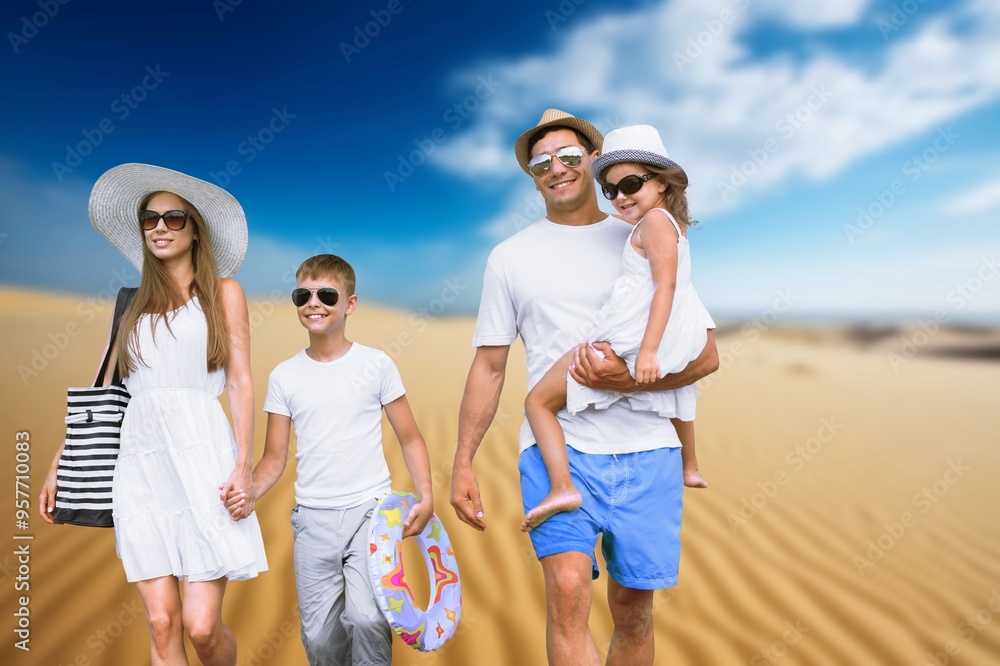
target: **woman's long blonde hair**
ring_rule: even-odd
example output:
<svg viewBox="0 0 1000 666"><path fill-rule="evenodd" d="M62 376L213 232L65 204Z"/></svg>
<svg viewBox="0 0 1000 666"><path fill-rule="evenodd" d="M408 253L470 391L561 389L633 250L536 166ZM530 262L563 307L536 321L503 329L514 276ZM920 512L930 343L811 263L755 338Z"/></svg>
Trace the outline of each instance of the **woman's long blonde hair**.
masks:
<svg viewBox="0 0 1000 666"><path fill-rule="evenodd" d="M170 332L170 318L166 315L186 304L179 288L161 261L151 253L147 244L143 241L143 265L140 285L131 303L122 316L119 330L128 334L118 334L116 343L119 374L124 378L138 367L139 363L145 365L140 348L137 323L143 314L151 315L151 326L154 331L161 319ZM210 372L226 365L229 350L228 333L223 311L217 267L208 228L199 212L191 203L175 194L183 203L189 215L189 223L194 224L196 237L192 250L194 275L190 290L191 297L197 296L207 322L208 338L206 364ZM141 201L137 212L144 210L150 199L161 192L152 192ZM138 215L136 221L138 234L145 234L138 225Z"/></svg>

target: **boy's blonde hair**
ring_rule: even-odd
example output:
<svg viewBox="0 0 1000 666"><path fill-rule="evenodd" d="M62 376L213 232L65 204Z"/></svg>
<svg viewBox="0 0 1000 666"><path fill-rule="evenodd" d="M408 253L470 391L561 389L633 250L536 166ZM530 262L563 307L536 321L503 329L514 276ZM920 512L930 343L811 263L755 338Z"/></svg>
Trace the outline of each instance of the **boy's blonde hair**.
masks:
<svg viewBox="0 0 1000 666"><path fill-rule="evenodd" d="M296 272L296 280L307 279L334 278L342 283L347 292L346 297L355 294L356 282L355 271L349 263L340 257L332 254L321 254L306 259L299 267Z"/></svg>

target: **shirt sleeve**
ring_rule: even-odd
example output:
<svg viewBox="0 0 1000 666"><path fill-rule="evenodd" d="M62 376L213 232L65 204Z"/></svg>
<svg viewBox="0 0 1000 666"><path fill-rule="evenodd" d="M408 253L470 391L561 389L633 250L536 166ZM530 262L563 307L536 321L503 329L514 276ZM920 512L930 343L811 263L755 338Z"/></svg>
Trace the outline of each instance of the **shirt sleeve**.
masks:
<svg viewBox="0 0 1000 666"><path fill-rule="evenodd" d="M516 310L508 284L495 267L492 255L484 272L483 289L472 343L473 347L488 346L501 346L513 344L517 337L517 329Z"/></svg>
<svg viewBox="0 0 1000 666"><path fill-rule="evenodd" d="M380 401L383 406L392 402L405 394L405 390L398 369L390 357L383 352L379 352L385 357L385 363L380 363L384 368L381 374L379 389L379 397Z"/></svg>
<svg viewBox="0 0 1000 666"><path fill-rule="evenodd" d="M280 366L272 371L269 377L267 391L263 408L265 412L291 417L291 413L286 401L284 388L281 379Z"/></svg>

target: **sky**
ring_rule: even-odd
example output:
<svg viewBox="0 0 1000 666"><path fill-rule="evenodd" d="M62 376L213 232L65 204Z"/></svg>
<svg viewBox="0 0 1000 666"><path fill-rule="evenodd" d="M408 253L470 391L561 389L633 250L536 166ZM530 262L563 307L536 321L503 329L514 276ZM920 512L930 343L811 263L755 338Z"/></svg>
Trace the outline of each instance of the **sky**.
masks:
<svg viewBox="0 0 1000 666"><path fill-rule="evenodd" d="M513 142L551 106L588 119L603 132L629 124L652 124L691 179L693 280L715 318L781 315L788 319L916 320L937 315L953 322L1000 322L1000 71L1000 7L988 0L927 1L695 0L604 2L581 0L454 4L391 0L358 3L104 2L8 0L0 10L0 83L0 284L87 295L138 281L138 274L95 232L87 220L87 199L97 177L116 164L146 161L221 184L236 196L248 214L249 251L237 277L251 296L286 299L290 274L304 258L319 252L339 253L356 267L361 301L454 315L476 312L486 259L493 246L544 215L542 200L514 159Z"/></svg>

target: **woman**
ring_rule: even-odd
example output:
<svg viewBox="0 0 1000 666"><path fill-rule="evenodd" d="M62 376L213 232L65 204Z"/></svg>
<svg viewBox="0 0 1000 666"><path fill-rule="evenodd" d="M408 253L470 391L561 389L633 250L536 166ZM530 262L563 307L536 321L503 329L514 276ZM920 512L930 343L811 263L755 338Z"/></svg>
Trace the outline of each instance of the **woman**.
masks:
<svg viewBox="0 0 1000 666"><path fill-rule="evenodd" d="M256 516L239 522L231 521L219 495L250 490L254 407L249 355L249 326L246 300L240 285L231 278L245 256L248 229L242 208L231 195L215 185L161 167L126 163L107 172L96 183L89 202L91 222L141 273L141 283L122 320L104 384L110 383L115 361L131 396L121 428L121 446L113 481L113 506L116 546L129 582L136 583L146 609L153 664L187 664L182 635L186 632L203 664L233 666L236 662L236 638L220 617L226 581L251 578L268 568ZM40 512L50 524L57 486L54 461L40 495ZM225 388L236 434L217 399Z"/></svg>

